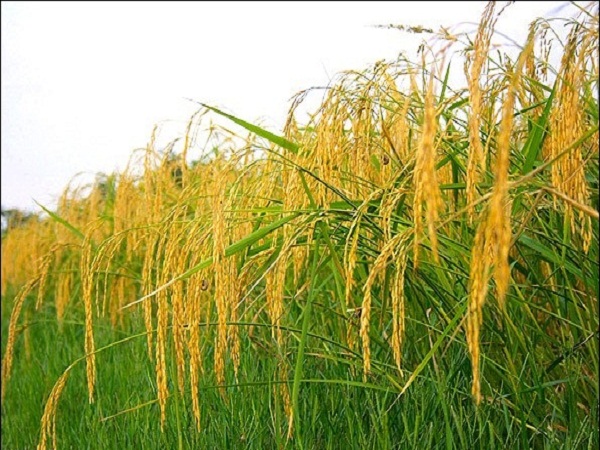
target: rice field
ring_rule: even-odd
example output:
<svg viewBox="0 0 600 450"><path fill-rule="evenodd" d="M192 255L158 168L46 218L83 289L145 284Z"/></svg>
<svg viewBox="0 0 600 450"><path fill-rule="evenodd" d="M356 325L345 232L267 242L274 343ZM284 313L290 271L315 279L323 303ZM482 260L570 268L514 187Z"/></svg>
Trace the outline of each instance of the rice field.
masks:
<svg viewBox="0 0 600 450"><path fill-rule="evenodd" d="M2 448L11 449L299 448L304 449L507 448L598 449L599 420L598 73L598 2L577 6L575 15L556 21L536 20L514 58L493 45L494 25L502 9L490 1L474 35L453 35L447 30L406 29L426 34L417 60L380 61L365 69L340 73L327 89L302 91L293 99L284 129L274 133L216 107L200 103L179 138L162 148L156 128L145 148L133 151L128 168L120 173L100 174L92 185L66 187L56 209L26 220L12 220L2 238ZM304 115L304 102L308 96L323 96L319 108Z"/></svg>

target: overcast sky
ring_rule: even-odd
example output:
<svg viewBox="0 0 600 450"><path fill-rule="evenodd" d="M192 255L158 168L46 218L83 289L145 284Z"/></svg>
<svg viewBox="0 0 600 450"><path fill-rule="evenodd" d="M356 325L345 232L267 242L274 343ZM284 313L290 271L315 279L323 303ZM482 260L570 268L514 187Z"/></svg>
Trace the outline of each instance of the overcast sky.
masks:
<svg viewBox="0 0 600 450"><path fill-rule="evenodd" d="M183 132L187 118L197 109L186 97L218 106L240 117L263 124L275 132L280 131L292 96L301 89L326 85L338 71L363 68L381 59L394 60L401 51L413 56L422 37L373 26L381 24L420 25L435 28L460 24L460 30L474 30L486 2L312 2L308 3L236 2L1 2L1 93L2 97L1 134L1 198L3 207L39 210L33 200L52 207L69 180L78 173L92 174L123 169L134 149L145 146L155 123ZM496 28L523 43L529 21L557 10L564 2L517 2L509 8Z"/></svg>

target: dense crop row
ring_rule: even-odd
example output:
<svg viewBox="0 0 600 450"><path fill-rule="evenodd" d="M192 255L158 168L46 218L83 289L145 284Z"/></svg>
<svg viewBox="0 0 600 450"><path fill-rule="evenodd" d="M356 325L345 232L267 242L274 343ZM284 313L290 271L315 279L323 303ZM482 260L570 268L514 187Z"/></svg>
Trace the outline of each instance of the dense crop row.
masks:
<svg viewBox="0 0 600 450"><path fill-rule="evenodd" d="M163 425L174 393L192 410L197 430L203 430L201 379L210 379L226 397L225 385L245 384L242 352L275 361L273 395L286 415L288 440L302 429L300 391L312 385L303 367L312 359L345 368L346 379L332 379L324 370L321 381L381 389L403 396L432 363L438 366L448 352L469 355L473 402L510 408L516 417L523 405L506 400L511 389L545 391L538 416L547 418L566 393L553 387L556 380L572 382L580 415L597 414L598 374L598 7L593 4L568 23L571 30L562 43L543 19L532 24L528 39L514 59L490 49L497 12L490 2L475 36L452 36L445 31L434 34L434 49L423 46L419 65L402 59L339 75L308 122L300 125L294 117L308 91L297 95L281 137L205 104L190 120L183 137L166 149L156 149L154 134L146 149L134 152L128 171L98 178L92 186L65 190L57 208L44 218L13 225L2 240L2 302L13 305L2 363L2 399L12 395L14 354L29 329L22 324L50 301L60 325L69 311L81 311L84 322L83 345L86 355L68 367L49 394L42 419L39 449L45 448L54 432L59 399L73 368L85 361L89 403L97 397L97 354L116 344L96 345L97 322L107 317L115 328L125 328L139 317L145 328L139 331L155 370L156 396ZM209 117L231 120L241 131L235 134L221 126L207 125ZM553 432L569 425L569 418L556 416L546 425ZM562 57L557 71L547 65L552 46ZM456 71L464 75L466 87L451 87ZM461 68L447 56L460 51L466 60Z"/></svg>

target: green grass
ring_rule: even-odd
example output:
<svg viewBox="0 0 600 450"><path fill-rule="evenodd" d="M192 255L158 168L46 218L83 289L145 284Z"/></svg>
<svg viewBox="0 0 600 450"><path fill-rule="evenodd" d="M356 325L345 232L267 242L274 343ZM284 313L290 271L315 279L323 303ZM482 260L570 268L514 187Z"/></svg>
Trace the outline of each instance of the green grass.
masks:
<svg viewBox="0 0 600 450"><path fill-rule="evenodd" d="M171 385L167 419L164 434L160 430L153 364L148 361L141 319L134 316L126 329L118 330L101 321L96 328L97 349L123 339L128 341L98 352L98 390L95 404L88 405L84 364L75 367L59 403L57 426L59 448L96 449L150 449L177 448L180 438L183 448L307 448L314 449L503 448L598 448L597 410L598 382L586 372L597 348L597 336L569 354L567 344L536 330L518 302L508 304L510 320L504 329L487 326L484 343L484 381L494 384L494 400L475 407L470 397L470 364L463 333L452 335L434 301L429 302L431 312L421 320L409 319L407 334L418 338L407 341L405 368L414 367L425 361L409 390L399 396L399 389L411 372L407 369L404 379L396 377L385 365L391 363L388 349L375 344L374 359L382 370L363 384L360 356L348 357L342 345L323 334L326 329L335 326L332 319L304 321L303 311L312 297L314 317L331 317L333 276L328 281L312 289L309 297L295 298L290 326L283 331L293 337L286 351L288 379L276 379L279 350L266 331L244 340L238 384L229 370L226 398L215 387L210 344L203 348L205 374L201 380L202 432L196 432L189 402L179 400L174 406L175 387ZM31 359L25 358L22 333L17 346L14 371L2 409L2 447L8 449L27 449L36 446L44 402L56 379L71 362L82 355L83 317L80 311L72 310L59 331L52 306L46 306L29 324ZM300 432L287 442L287 418L272 388L283 381L297 387L297 415ZM305 347L301 371L293 375L300 344ZM4 345L9 314L3 301L2 328ZM417 297L432 284L410 288L408 297ZM109 419L102 419L148 402L152 403ZM565 359L545 373L549 363L561 357ZM461 301L457 303L455 313L462 318ZM214 326L207 325L202 332L212 333ZM430 352L438 344L443 351ZM355 376L347 369L354 364ZM501 314L492 308L489 314Z"/></svg>

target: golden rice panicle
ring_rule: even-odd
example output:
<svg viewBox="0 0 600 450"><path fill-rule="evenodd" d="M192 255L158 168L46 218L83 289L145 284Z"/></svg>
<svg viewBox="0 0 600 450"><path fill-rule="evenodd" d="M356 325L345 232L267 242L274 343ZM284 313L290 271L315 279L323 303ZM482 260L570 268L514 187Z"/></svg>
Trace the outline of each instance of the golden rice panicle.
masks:
<svg viewBox="0 0 600 450"><path fill-rule="evenodd" d="M114 235L125 233L124 253L127 261L134 261L141 257L140 252L143 248L144 244L144 235L146 232L143 227L147 225L146 221L142 221L140 217L143 214L147 214L145 205L146 201L145 197L147 194L135 186L133 177L126 171L119 176L114 196L113 215L114 231Z"/></svg>
<svg viewBox="0 0 600 450"><path fill-rule="evenodd" d="M52 449L57 450L56 427L56 419L58 402L70 373L71 365L59 378L53 387L46 403L41 421L41 427L40 439L38 443L37 450L47 450L48 438L52 438Z"/></svg>
<svg viewBox="0 0 600 450"><path fill-rule="evenodd" d="M347 242L346 243L344 256L345 276L346 283L345 288L345 301L344 301L346 309L350 308L353 303L352 300L352 292L354 285L354 271L356 266L357 260L358 236L359 238L360 222L361 216L358 212L357 215L349 229ZM348 328L348 334L351 330L350 326Z"/></svg>
<svg viewBox="0 0 600 450"><path fill-rule="evenodd" d="M512 135L515 98L515 91L520 79L520 72L524 58L531 49L531 45L527 45L520 58L521 63L517 67L517 71L512 77L503 107L502 118L498 138L495 179L489 206L489 213L486 231L486 241L495 247L494 270L494 277L496 282L497 298L500 305L504 309L504 303L510 280L509 254L511 238L511 204L508 192L508 183L511 135Z"/></svg>
<svg viewBox="0 0 600 450"><path fill-rule="evenodd" d="M402 376L401 360L402 362L402 346L404 338L405 322L405 273L407 262L407 253L408 247L403 244L398 250L398 254L395 261L395 269L391 292L392 304L392 323L393 323L391 340L394 358L398 371Z"/></svg>
<svg viewBox="0 0 600 450"><path fill-rule="evenodd" d="M168 300L165 289L157 293L157 324L156 347L156 364L155 368L157 381L158 395L161 419L161 429L163 429L166 418L166 409L167 399L169 395L166 365L166 353L165 351L167 338L168 318Z"/></svg>
<svg viewBox="0 0 600 450"><path fill-rule="evenodd" d="M285 194L283 197L283 210L286 211L305 209L309 208L309 200L304 189L300 172L293 164L288 161L283 161L282 174L282 189ZM302 270L305 265L308 258L308 250L307 246L293 245L290 250L290 256L293 272L293 283L296 285L299 281ZM296 100L288 115L288 123L286 123L285 136L294 142L302 142L306 134L301 134L297 128L293 115L294 108L298 105ZM304 158L302 154L291 154L288 155L293 162L302 166ZM283 227L284 241L290 241L291 227Z"/></svg>
<svg viewBox="0 0 600 450"><path fill-rule="evenodd" d="M1 390L1 401L3 402L7 385L12 367L14 351L14 345L16 340L18 320L25 300L39 280L35 279L23 286L15 298L13 307L10 318L9 324L7 341L3 359L2 361Z"/></svg>
<svg viewBox="0 0 600 450"><path fill-rule="evenodd" d="M91 273L104 273L102 289L102 315L105 316L108 309L112 325L116 326L117 322L122 316L121 306L119 302L119 297L116 293L119 276L119 268L113 268L120 253L121 246L126 234L120 233L121 234L111 236L103 241L97 250L92 262ZM99 304L100 293L96 292L96 303Z"/></svg>
<svg viewBox="0 0 600 450"><path fill-rule="evenodd" d="M414 172L414 182L415 190L413 206L414 214L414 266L418 266L419 255L420 237L423 232L423 211L426 207L426 217L432 252L436 263L438 259L438 244L435 226L438 219L439 211L442 205L441 194L437 179L435 166L436 162L436 153L435 140L437 129L437 121L434 100L434 77L431 73L425 98L423 123L421 133L421 139L417 151Z"/></svg>
<svg viewBox="0 0 600 450"><path fill-rule="evenodd" d="M190 387L192 402L192 407L197 430L200 431L201 423L201 416L198 385L199 383L202 359L200 347L201 302L208 302L208 283L207 274L201 271L190 278L188 288L189 301L187 311L187 321L189 328L189 339L188 343L189 357Z"/></svg>
<svg viewBox="0 0 600 450"><path fill-rule="evenodd" d="M297 245L293 245L290 250L291 256L293 276L293 284L298 286L303 269L306 265L306 261L308 260L309 249L307 246ZM307 242L311 242L313 240L314 232L314 228L306 231L305 235L307 238Z"/></svg>
<svg viewBox="0 0 600 450"><path fill-rule="evenodd" d="M293 284L298 285L304 267L306 267L309 256L309 247L313 240L315 231L314 227L310 227L303 232L306 239L307 245L292 245L290 249L293 269ZM299 172L294 170L294 180L292 187L289 191L289 204L294 206L291 206L290 210L297 210L308 209L309 205L309 200L302 185ZM287 233L293 229L289 227L285 227L283 232ZM286 235L285 240L289 239Z"/></svg>
<svg viewBox="0 0 600 450"><path fill-rule="evenodd" d="M477 230L472 251L472 255L470 268L469 289L469 304L467 313L466 326L467 341L469 353L471 358L472 374L472 395L478 405L481 400L480 377L480 329L482 321L482 309L487 295L488 289L489 269L491 257L485 243L485 232L486 226L485 222L481 222Z"/></svg>
<svg viewBox="0 0 600 450"><path fill-rule="evenodd" d="M484 91L481 86L480 81L484 66L487 61L491 38L493 34L497 16L494 15L495 3L490 1L484 10L473 45L473 49L467 56L465 63L465 71L468 84L471 109L468 119L469 137L469 150L466 179L466 189L469 219L472 223L474 215L473 204L477 197L477 185L481 180L481 174L485 170L486 158L480 136L483 96Z"/></svg>
<svg viewBox="0 0 600 450"><path fill-rule="evenodd" d="M398 91L397 86L390 74L390 64L381 61L374 64L374 81L372 97L373 97L371 127L368 132L368 137L370 141L370 160L368 178L375 186L384 187L392 183L396 175L390 163L394 154L385 121L394 113L386 111L397 112L401 103L401 97Z"/></svg>
<svg viewBox="0 0 600 450"><path fill-rule="evenodd" d="M103 215L105 202L108 192L109 186L113 181L113 177L108 177L103 180L97 180L91 187L91 191L88 197L84 200L87 216L84 220L85 225L94 223ZM99 242L105 237L108 229L106 225L102 224L94 227L92 238L94 241Z"/></svg>
<svg viewBox="0 0 600 450"><path fill-rule="evenodd" d="M168 327L169 298L167 289L163 289L156 293L157 313L156 340L156 363L155 368L157 383L158 396L161 419L161 430L164 429L164 425L166 418L166 407L169 394L167 372L166 349L168 337L167 331ZM169 223L172 220L166 220L160 230L160 238L157 244L157 252L158 260L163 262L162 267L159 268L156 279L159 286L166 284L169 280L170 271L167 265L168 260L166 256L165 248L168 244L170 238L173 238L169 234Z"/></svg>
<svg viewBox="0 0 600 450"><path fill-rule="evenodd" d="M363 289L363 300L360 312L360 335L362 343L363 357L363 378L365 381L370 372L371 367L370 336L369 337L370 329L372 298L372 288L376 281L378 276L384 272L399 240L402 234L399 234L385 244L381 252L376 259L370 271Z"/></svg>
<svg viewBox="0 0 600 450"><path fill-rule="evenodd" d="M2 297L6 297L8 285L20 281L19 279L21 274L18 272L23 272L21 264L16 264L17 255L21 255L26 252L17 252L16 240L14 237L18 232L20 230L10 230L6 237L2 239L1 252L0 279L0 293Z"/></svg>
<svg viewBox="0 0 600 450"><path fill-rule="evenodd" d="M350 142L344 131L344 122L352 119L343 98L343 81L336 85L329 91L318 112L318 116L314 125L314 136L310 142L305 139L304 146L307 151L304 155L304 162L310 170L318 174L321 179L330 183L337 179L344 164L344 155ZM322 184L310 177L307 181L318 205L323 205L333 201L333 193ZM352 165L348 168L349 172L356 165ZM353 154L358 155L358 149L355 149Z"/></svg>
<svg viewBox="0 0 600 450"><path fill-rule="evenodd" d="M503 106L497 147L495 180L486 216L477 228L472 251L469 286L469 308L467 314L467 339L469 352L471 356L473 377L472 394L477 405L481 402L480 381L480 329L482 322L482 309L487 296L491 265L494 264L494 276L496 283L497 298L500 306L504 309L504 302L510 279L510 267L508 261L511 240L510 207L510 199L508 193L508 182L510 155L510 143L513 126L513 119L516 91L526 58L533 47L533 34L530 35L524 49L521 53L514 73L509 74L509 81Z"/></svg>
<svg viewBox="0 0 600 450"><path fill-rule="evenodd" d="M200 406L198 385L200 380L199 373L199 367L202 361L194 362L190 361L190 386L192 402L192 409L194 417L194 421L197 431L200 432L201 428L201 411Z"/></svg>
<svg viewBox="0 0 600 450"><path fill-rule="evenodd" d="M179 170L181 171L180 176L180 183L182 188L186 188L188 183L189 171L187 162L189 149L194 145L196 135L199 130L199 123L195 126L195 120L207 111L203 109L200 109L191 116L186 127L183 145L180 156L180 161Z"/></svg>
<svg viewBox="0 0 600 450"><path fill-rule="evenodd" d="M6 295L9 286L20 287L39 275L40 262L49 251L53 240L53 227L49 226L47 222L40 223L35 220L30 220L23 223L23 218L17 212L14 217L10 217L7 227L9 231L2 239L1 254L1 286L2 296Z"/></svg>
<svg viewBox="0 0 600 450"><path fill-rule="evenodd" d="M280 345L282 344L282 334L280 326L284 310L284 296L286 272L287 271L288 255L286 249L281 249L278 257L266 275L266 288L265 292L267 304L267 310L272 326L271 330L273 339ZM277 239L274 239L274 247L276 244ZM273 251L277 251L276 247Z"/></svg>
<svg viewBox="0 0 600 450"><path fill-rule="evenodd" d="M54 253L56 249L56 246L53 247L44 257L40 263L38 271L39 271L39 276L38 293L35 308L37 311L41 306L46 292L46 288L48 280L48 275L53 262L54 262Z"/></svg>
<svg viewBox="0 0 600 450"><path fill-rule="evenodd" d="M120 301L125 297L125 283L123 282L127 279L118 272L115 274L113 282L110 284L105 292L108 292L108 295L111 300L110 304L109 317L111 324L115 328L123 324L123 313L121 308L124 304Z"/></svg>
<svg viewBox="0 0 600 450"><path fill-rule="evenodd" d="M237 178L235 185L236 190L229 196L228 207L231 211L229 215L232 226L229 234L232 242L237 242L252 233L254 216L251 211L255 200L244 194L250 191L253 182L251 173L247 172L247 176L243 174ZM229 268L232 281L230 288L230 322L237 323L240 319L240 315L244 301L244 291L248 283L248 272L242 266L243 258L239 253L230 257ZM238 379L239 368L241 361L241 352L240 325L229 326L229 335L230 349L235 378ZM242 157L247 167L249 157L248 152L244 152Z"/></svg>
<svg viewBox="0 0 600 450"><path fill-rule="evenodd" d="M94 273L92 270L92 259L93 248L91 240L94 229L93 227L88 233L82 245L82 254L80 262L80 269L85 318L85 336L84 345L86 356L86 370L89 404L93 403L96 375L96 369L95 346L93 331L93 310L92 303L94 279Z"/></svg>
<svg viewBox="0 0 600 450"><path fill-rule="evenodd" d="M537 36L534 43L534 49L529 53L525 63L525 76L521 85L521 89L526 94L522 95L528 99L523 103L524 106L531 106L543 102L545 98L542 84L546 62L549 61L549 54L551 42L547 39L548 24L540 19L532 22L529 27L529 33ZM533 119L538 120L543 112L543 108L535 108L531 111ZM539 49L539 56L535 53Z"/></svg>
<svg viewBox="0 0 600 450"><path fill-rule="evenodd" d="M558 86L553 108L549 118L551 132L545 142L545 149L546 159L560 158L552 164L551 181L556 190L572 200L563 202L565 213L570 223L572 234L579 234L582 238L582 248L587 252L591 243L592 235L592 227L591 218L580 208L577 217L573 209L573 204L589 205L589 187L585 177L585 161L583 153L584 145L575 146L567 154L559 155L581 137L586 128L582 95L582 91L586 82L587 69L590 65L588 57L593 46L593 42L588 33L580 33L578 27L574 26L569 35L565 46L558 77ZM557 206L557 196L554 196L555 206ZM595 45L597 59L597 41Z"/></svg>
<svg viewBox="0 0 600 450"><path fill-rule="evenodd" d="M373 109L374 105L373 96L374 82L370 80L363 85L358 84L352 93L354 97L354 107L351 117L351 127L353 139L349 162L349 171L360 179L372 179L371 169L372 165L370 158L373 152L373 148L371 136L371 131L374 127ZM349 187L351 194L359 198L364 195L364 193L359 183L352 183Z"/></svg>
<svg viewBox="0 0 600 450"><path fill-rule="evenodd" d="M398 135L398 123L405 120L403 104L405 102L398 90L397 84L387 70L382 73L382 78L380 82L381 111L378 117L379 121L380 133L379 139L377 145L381 150L379 154L379 159L381 163L381 168L379 180L379 186L388 186L394 179L394 174L391 163L392 159L400 159L398 147L403 146L400 141L407 138L403 134Z"/></svg>
<svg viewBox="0 0 600 450"><path fill-rule="evenodd" d="M284 412L286 416L288 421L288 426L287 437L288 441L293 435L294 411L292 404L289 386L287 383L280 383L280 390L281 396L283 400ZM284 380L288 378L288 375L283 361L280 361L278 371L279 372L278 379Z"/></svg>
<svg viewBox="0 0 600 450"><path fill-rule="evenodd" d="M75 198L70 198L71 191L70 186L67 186L62 193L58 200L57 209L57 214L71 224L78 224L79 220L76 214L77 207ZM66 244L71 244L78 245L77 238L71 232L61 225L55 222L53 225L56 241Z"/></svg>
<svg viewBox="0 0 600 450"><path fill-rule="evenodd" d="M178 388L183 395L185 387L186 364L185 355L185 323L184 325L185 314L183 301L184 297L184 281L178 281L172 285L171 289L172 309L172 333L175 350L176 360ZM176 273L182 273L186 270L183 269Z"/></svg>
<svg viewBox="0 0 600 450"><path fill-rule="evenodd" d="M395 200L396 199L398 190L392 187L383 191L381 198L380 216L383 238L384 242L389 241L392 237L393 233L392 220L393 210L396 205Z"/></svg>
<svg viewBox="0 0 600 450"><path fill-rule="evenodd" d="M153 291L153 279L155 258L159 260L154 250L158 244L155 239L158 235L148 233L144 238L145 244L145 249L142 270L142 293L146 295ZM142 304L143 315L146 334L148 354L150 361L154 361L153 342L154 331L153 318L153 296L145 300Z"/></svg>
<svg viewBox="0 0 600 450"><path fill-rule="evenodd" d="M381 213L381 218L384 238L386 242L392 239L394 231L392 220L392 218L398 205L409 193L408 189L401 187L393 188L384 191L384 196L382 200Z"/></svg>
<svg viewBox="0 0 600 450"><path fill-rule="evenodd" d="M257 180L257 188L255 192L255 198L258 199L264 198L265 199L271 198L275 195L281 195L282 191L281 192L282 187L278 182L278 177L282 174L281 163L274 153L271 153L268 158L263 164L264 175L260 181ZM275 152L274 146L271 144L271 152Z"/></svg>
<svg viewBox="0 0 600 450"><path fill-rule="evenodd" d="M232 276L232 280L230 296L231 303L230 307L230 322L236 324L239 319L239 313L241 293L242 287L240 275L237 272L235 263L237 258L232 258L230 268L236 275ZM237 381L238 378L238 373L240 364L241 350L241 346L239 332L239 325L233 325L228 328L228 339L230 343L231 358L233 363L234 374Z"/></svg>
<svg viewBox="0 0 600 450"><path fill-rule="evenodd" d="M27 362L31 362L31 338L30 334L31 314L31 310L25 310L24 315L23 344L24 344L25 356Z"/></svg>
<svg viewBox="0 0 600 450"><path fill-rule="evenodd" d="M127 229L133 224L132 215L135 210L134 206L137 194L131 176L125 171L120 176L116 188L113 209L113 214L114 234L117 234Z"/></svg>
<svg viewBox="0 0 600 450"><path fill-rule="evenodd" d="M184 224L184 220L187 207L183 206L175 209L172 216L172 220L169 220L168 230L165 234L169 235L165 247L165 254L162 271L163 283L168 282L179 274L184 273L186 269L187 254L184 240L188 233ZM184 296L184 280L178 280L169 287L172 310L171 318L172 324L172 335L175 352L177 375L177 382L180 393L184 393L185 385L186 364L185 357L185 343L186 333L184 321L186 317L185 313Z"/></svg>
<svg viewBox="0 0 600 450"><path fill-rule="evenodd" d="M215 290L214 296L217 313L217 333L215 347L214 365L217 383L219 385L225 385L225 357L227 350L227 322L228 286L231 281L228 276L227 265L225 255L226 242L225 229L226 225L225 218L225 203L226 199L225 182L224 174L213 168L214 192L212 203L213 261ZM221 388L221 393L224 394L224 388Z"/></svg>
<svg viewBox="0 0 600 450"><path fill-rule="evenodd" d="M192 409L197 430L201 429L201 416L199 392L198 386L202 369L201 339L200 328L202 320L202 306L210 303L211 299L210 292L211 282L209 269L203 269L189 278L187 289L187 301L185 311L189 334L188 345L189 360L190 390L192 402ZM210 237L211 231L205 221L194 221L189 234L190 238L185 246L185 251L189 256L190 265L194 266L208 258L213 249L206 243Z"/></svg>
<svg viewBox="0 0 600 450"><path fill-rule="evenodd" d="M155 148L155 143L157 135L158 127L155 126L151 135L150 141L147 145L144 157L143 189L145 194L145 206L144 211L146 220L151 223L159 222L163 208L163 197L158 178L158 174L157 161L158 157Z"/></svg>
<svg viewBox="0 0 600 450"><path fill-rule="evenodd" d="M402 240L396 251L396 255L394 277L392 283L391 295L392 303L392 334L391 339L392 345L392 349L397 367L402 376L401 361L402 353L401 349L404 335L405 311L404 284L408 245ZM392 238L392 231L391 216L397 204L402 197L406 195L406 190L401 188L393 191L387 196L382 207L382 220L384 231L385 240L389 242Z"/></svg>
<svg viewBox="0 0 600 450"><path fill-rule="evenodd" d="M377 190L372 192L370 196L360 205L355 214L355 217L350 226L344 250L343 266L346 284L345 288L344 307L348 315L347 317L350 321L347 326L347 333L346 338L349 348L353 349L355 343L352 322L358 311L361 311L362 306L356 309L352 300L352 293L354 286L354 273L357 261L358 241L361 229L360 227L361 221L368 208L371 201L381 195L381 190Z"/></svg>
<svg viewBox="0 0 600 450"><path fill-rule="evenodd" d="M373 68L357 75L355 82L349 91L353 108L351 116L351 130L353 139L349 148L349 172L356 176L356 180L349 180L348 190L353 195L360 197L367 195L372 188L357 180L368 180L375 188L385 186L390 183L394 175L390 165L392 155L398 156L396 148L397 144L390 135L390 128L398 125L405 126L399 122L406 119L402 116L405 111L399 106L403 103L395 82L389 73L390 65L383 61L379 61L374 64Z"/></svg>
<svg viewBox="0 0 600 450"><path fill-rule="evenodd" d="M74 282L74 276L75 268L72 262L69 261L63 266L62 271L58 272L57 278L55 296L56 313L59 326L61 330L65 310L71 299L71 294Z"/></svg>
<svg viewBox="0 0 600 450"><path fill-rule="evenodd" d="M381 122L381 131L387 143L383 148L389 148L387 155L389 167L392 154L399 159L398 163L402 166L405 165L412 156L410 152L411 144L410 134L411 121L407 119L411 103L411 95L401 94L394 80L390 75L386 73L386 92L390 102L389 109L382 115Z"/></svg>

